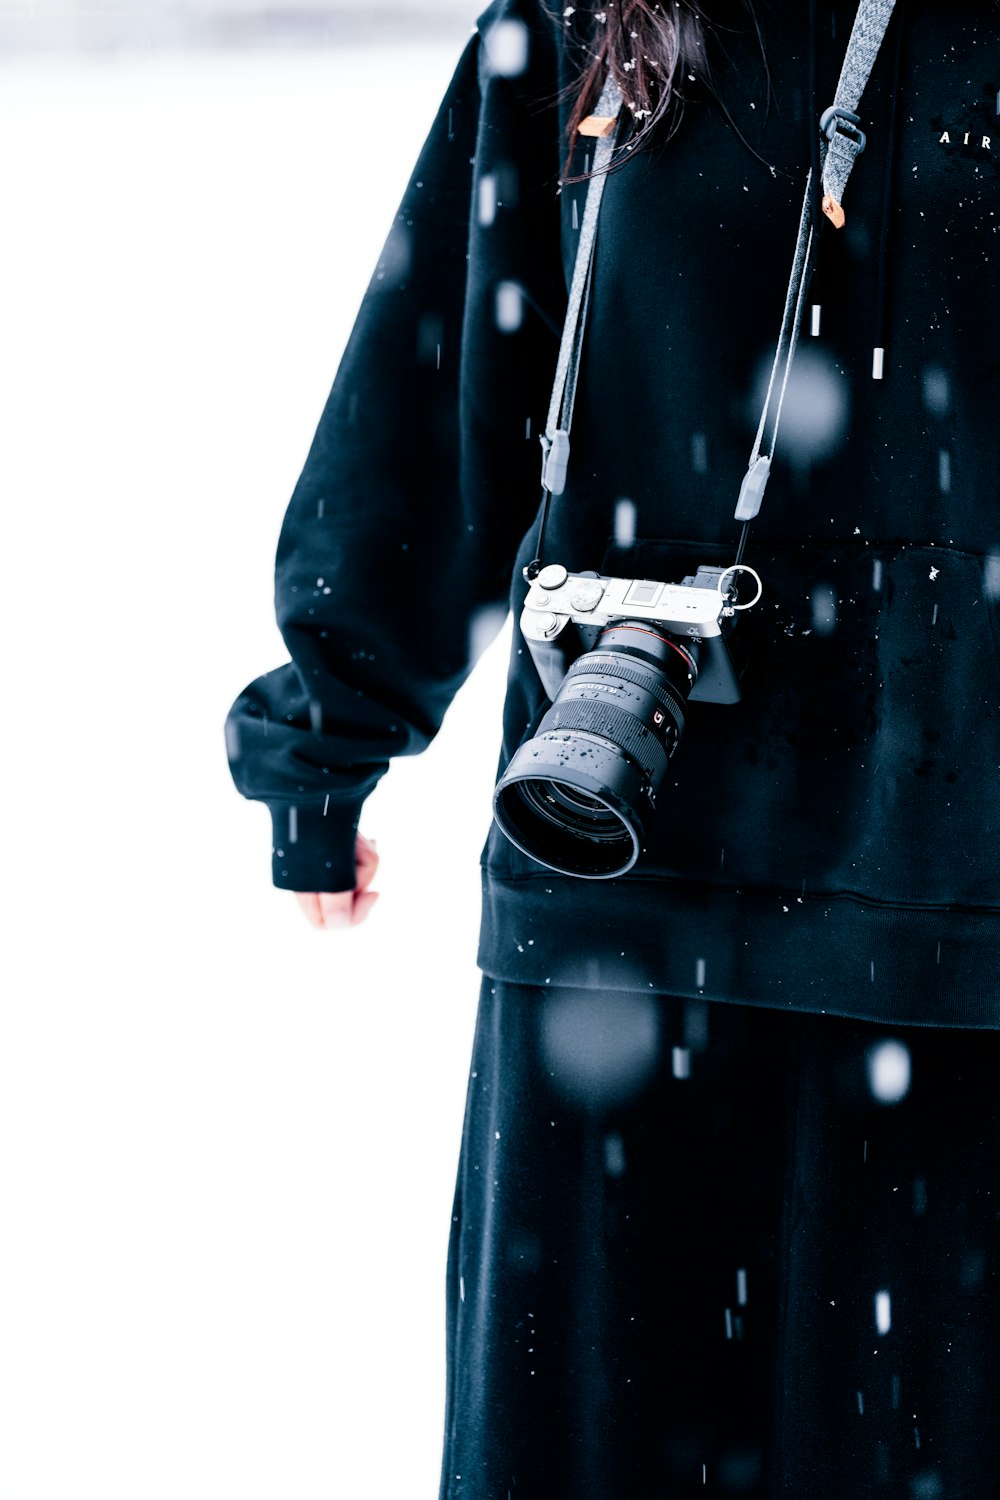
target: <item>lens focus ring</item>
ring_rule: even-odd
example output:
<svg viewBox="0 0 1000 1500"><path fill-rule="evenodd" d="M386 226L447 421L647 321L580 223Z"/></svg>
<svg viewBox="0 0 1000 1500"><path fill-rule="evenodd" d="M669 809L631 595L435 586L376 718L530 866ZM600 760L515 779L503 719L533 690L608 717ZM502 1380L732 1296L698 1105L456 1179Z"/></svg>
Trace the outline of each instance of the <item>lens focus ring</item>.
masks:
<svg viewBox="0 0 1000 1500"><path fill-rule="evenodd" d="M633 666L621 652L600 656L594 651L576 660L568 670L561 689L562 693L577 679L589 677L604 677L629 682L653 698L673 719L679 736L684 730L685 721L683 701L669 682L645 666Z"/></svg>
<svg viewBox="0 0 1000 1500"><path fill-rule="evenodd" d="M554 705L544 717L538 729L538 738L557 737L560 732L579 730L606 739L641 767L654 784L665 772L669 758L669 751L656 733L645 725L633 714L612 704L598 703L591 699L569 699ZM585 753L584 748L577 746L577 753Z"/></svg>

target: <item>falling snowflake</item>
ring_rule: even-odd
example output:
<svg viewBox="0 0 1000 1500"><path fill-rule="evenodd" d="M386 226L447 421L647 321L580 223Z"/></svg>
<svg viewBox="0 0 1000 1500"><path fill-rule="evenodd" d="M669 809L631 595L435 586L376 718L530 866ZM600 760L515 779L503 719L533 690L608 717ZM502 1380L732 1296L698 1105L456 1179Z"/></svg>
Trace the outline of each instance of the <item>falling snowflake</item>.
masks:
<svg viewBox="0 0 1000 1500"><path fill-rule="evenodd" d="M875 1317L877 1332L881 1335L887 1334L891 1328L891 1300L889 1290L878 1290L875 1296Z"/></svg>
<svg viewBox="0 0 1000 1500"><path fill-rule="evenodd" d="M494 317L497 328L502 332L513 332L520 328L523 317L522 289L516 282L505 280L497 283L495 294L495 308Z"/></svg>
<svg viewBox="0 0 1000 1500"><path fill-rule="evenodd" d="M636 507L635 502L627 498L621 498L616 502L614 510L614 534L617 545L624 547L634 544L636 529Z"/></svg>
<svg viewBox="0 0 1000 1500"><path fill-rule="evenodd" d="M522 75L527 68L529 49L528 31L523 23L513 18L496 21L484 34L483 39L485 46L485 72L489 75L512 77Z"/></svg>
<svg viewBox="0 0 1000 1500"><path fill-rule="evenodd" d="M869 1087L874 1097L882 1103L894 1104L900 1101L909 1090L911 1078L911 1062L909 1050L905 1044L895 1039L888 1039L870 1048L866 1060Z"/></svg>

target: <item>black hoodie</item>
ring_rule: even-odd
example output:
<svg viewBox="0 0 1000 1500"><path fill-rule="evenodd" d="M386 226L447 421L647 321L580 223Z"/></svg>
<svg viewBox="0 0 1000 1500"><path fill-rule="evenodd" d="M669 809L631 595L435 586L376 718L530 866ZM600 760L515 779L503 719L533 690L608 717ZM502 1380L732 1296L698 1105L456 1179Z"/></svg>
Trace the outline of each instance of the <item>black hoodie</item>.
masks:
<svg viewBox="0 0 1000 1500"><path fill-rule="evenodd" d="M764 597L737 627L748 661L740 705L691 704L684 738L670 765L647 847L629 874L607 881L562 876L526 857L491 823L483 852L482 969L510 981L628 988L931 1025L1000 1026L1000 290L1000 10L979 0L899 0L861 105L868 142L847 187L841 231L824 221L809 300L822 306L817 337L808 313L781 422L773 474L745 558L762 575ZM517 626L538 531L540 449L586 185L559 185L570 99L555 94L576 76L570 29L601 26L587 9L496 0L462 54L369 286L282 527L277 553L276 608L291 662L248 685L227 718L227 749L238 790L272 809L274 884L302 892L352 888L354 836L362 803L393 757L424 749L506 606L515 622L498 773L550 706ZM731 563L739 533L733 515L781 319L816 118L832 99L855 8L842 0L758 0L759 38L745 21L713 36L711 85L688 77L680 130L636 151L606 181L565 491L553 504L543 558L574 570L677 582L700 563ZM873 348L885 348L881 379L873 378Z"/></svg>

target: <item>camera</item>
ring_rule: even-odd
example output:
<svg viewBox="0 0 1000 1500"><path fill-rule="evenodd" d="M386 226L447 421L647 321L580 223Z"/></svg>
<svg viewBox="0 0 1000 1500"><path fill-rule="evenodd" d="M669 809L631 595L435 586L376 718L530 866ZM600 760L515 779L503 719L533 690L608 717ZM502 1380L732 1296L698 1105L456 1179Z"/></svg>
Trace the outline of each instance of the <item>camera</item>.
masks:
<svg viewBox="0 0 1000 1500"><path fill-rule="evenodd" d="M533 737L518 748L496 786L493 808L497 824L514 845L538 863L565 874L596 879L621 876L634 865L644 847L667 766L683 733L688 701L734 704L740 700L739 678L726 641L739 610L751 607L763 592L758 575L745 565L703 566L679 584L571 572L553 563L534 574L524 569L529 588L519 625L550 703ZM757 594L747 603L737 603L736 578L747 572L757 581Z"/></svg>

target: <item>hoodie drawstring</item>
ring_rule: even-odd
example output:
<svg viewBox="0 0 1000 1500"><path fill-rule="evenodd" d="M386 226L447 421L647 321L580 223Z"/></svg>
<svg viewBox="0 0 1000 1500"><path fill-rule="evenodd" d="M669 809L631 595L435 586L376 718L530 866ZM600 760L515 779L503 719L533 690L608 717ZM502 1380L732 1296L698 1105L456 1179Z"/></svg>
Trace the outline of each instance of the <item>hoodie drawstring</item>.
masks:
<svg viewBox="0 0 1000 1500"><path fill-rule="evenodd" d="M895 168L897 125L900 90L904 5L898 0L893 16L896 28L890 107L884 153L876 292L876 306L871 377L877 381L883 378L886 337L886 311L888 296L890 230ZM814 190L811 218L815 239L810 328L811 336L819 336L821 329L822 293L821 271L826 235L820 226L822 190L819 167L818 51L817 0L809 0L808 25L809 66L808 70L810 153Z"/></svg>
<svg viewBox="0 0 1000 1500"><path fill-rule="evenodd" d="M811 225L814 247L810 333L817 338L820 333L822 298L820 289L821 283L822 246L825 237L818 232L822 191L820 163L820 149L817 71L818 41L816 31L816 0L809 0L808 27L808 85L809 93L807 115L809 132L811 176L813 197L811 208Z"/></svg>
<svg viewBox="0 0 1000 1500"><path fill-rule="evenodd" d="M872 379L882 379L886 333L885 325L888 290L890 223L896 150L896 130L900 87L904 5L898 1L894 14L896 30L891 98L883 171L882 203L877 280L875 334L873 353Z"/></svg>

